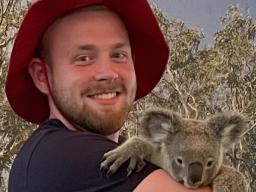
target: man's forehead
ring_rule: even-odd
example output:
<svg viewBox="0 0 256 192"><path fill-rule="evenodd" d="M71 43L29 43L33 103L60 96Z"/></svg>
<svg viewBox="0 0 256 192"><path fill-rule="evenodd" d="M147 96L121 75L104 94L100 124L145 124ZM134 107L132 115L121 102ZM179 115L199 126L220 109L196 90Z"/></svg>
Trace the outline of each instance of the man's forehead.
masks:
<svg viewBox="0 0 256 192"><path fill-rule="evenodd" d="M44 35L48 33L49 33L63 22L69 20L77 21L79 17L80 17L83 13L85 17L83 19L87 17L93 16L89 13L108 13L114 17L111 18L115 18L120 21L121 25L123 25L125 29L126 30L127 30L122 20L119 15L107 7L102 5L95 5L91 6L85 7L80 8L57 19L51 24L45 32ZM95 16L94 14L93 17Z"/></svg>
<svg viewBox="0 0 256 192"><path fill-rule="evenodd" d="M111 49L127 48L128 46L128 49L130 45L129 42L125 42L127 41L123 42L114 43L111 45ZM81 50L92 50L96 49L96 46L93 44L85 44L81 45L78 45L77 48Z"/></svg>
<svg viewBox="0 0 256 192"><path fill-rule="evenodd" d="M53 24L51 24L45 32L42 39L42 42L49 41L49 37L51 37L54 30L55 32L57 27L58 29L61 24L62 23L66 23L67 20L69 20L73 22L77 22L78 21L81 14L94 13L108 13L118 20L119 20L121 25L123 25L124 28L127 33L127 31L125 25L124 25L122 20L119 16L119 15L114 12L107 7L102 5L94 5L92 6L84 7L77 9L74 11L65 15L62 17L55 20ZM71 29L72 26L69 26L69 29ZM62 25L66 27L66 24ZM85 17L81 19L84 20ZM86 15L89 16L89 15L90 14ZM95 16L94 14L93 16Z"/></svg>

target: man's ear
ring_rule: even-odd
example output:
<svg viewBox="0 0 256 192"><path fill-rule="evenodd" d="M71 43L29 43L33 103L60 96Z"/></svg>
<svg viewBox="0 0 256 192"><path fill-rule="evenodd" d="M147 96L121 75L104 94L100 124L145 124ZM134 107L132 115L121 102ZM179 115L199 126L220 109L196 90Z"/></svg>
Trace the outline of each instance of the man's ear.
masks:
<svg viewBox="0 0 256 192"><path fill-rule="evenodd" d="M46 70L47 70L47 66L42 66L47 64L43 63L41 59L37 58L33 58L29 64L28 67L28 71L36 87L43 93L47 95L49 94L48 84L48 80L46 75L48 74Z"/></svg>
<svg viewBox="0 0 256 192"><path fill-rule="evenodd" d="M238 113L232 112L228 112L226 113L221 113L212 117L211 118L207 120L208 126L215 132L217 136L221 141L224 148L224 149L228 149L232 147L249 129L248 121L247 121L245 117Z"/></svg>
<svg viewBox="0 0 256 192"><path fill-rule="evenodd" d="M182 117L175 113L171 111L158 108L157 109L153 109L146 112L142 120L142 125L146 135L151 138L152 138L154 142L158 142L160 143L166 141L167 138L171 137L178 132L182 125L182 121L183 121Z"/></svg>

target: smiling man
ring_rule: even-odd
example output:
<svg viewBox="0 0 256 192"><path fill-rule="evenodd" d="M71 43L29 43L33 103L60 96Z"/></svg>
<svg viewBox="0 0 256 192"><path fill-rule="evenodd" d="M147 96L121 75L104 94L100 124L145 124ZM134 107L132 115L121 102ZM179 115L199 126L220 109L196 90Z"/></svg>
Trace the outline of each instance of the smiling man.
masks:
<svg viewBox="0 0 256 192"><path fill-rule="evenodd" d="M110 177L103 176L100 170L100 163L104 153L118 146L119 140L119 131L126 119L134 100L143 97L151 91L160 79L168 60L168 47L147 1L142 0L41 0L34 3L29 9L17 35L11 57L6 87L6 92L9 102L16 113L26 120L40 125L26 142L18 154L13 164L10 175L9 186L9 192L78 192L109 191L113 192L128 191L153 191L177 191L190 191L179 184L175 183L166 172L149 162L141 172L134 173L127 178L126 171L127 165L123 166L118 173ZM210 191L207 187L196 191Z"/></svg>
<svg viewBox="0 0 256 192"><path fill-rule="evenodd" d="M128 35L123 24L118 16L104 7L92 7L88 8L84 8L58 20L47 30L42 42L42 58L45 58L45 62L49 67L48 71L50 72L49 81L49 89L45 84L45 73L42 73L42 78L37 78L42 66L42 59L38 58L33 59L29 66L29 71L38 89L45 94L52 95L49 99L50 101L50 118L56 118L64 121L65 117L76 124L68 127L84 129L104 135L110 135L120 129L124 122L135 98L136 90L136 79L130 44ZM72 28L72 33L69 29Z"/></svg>

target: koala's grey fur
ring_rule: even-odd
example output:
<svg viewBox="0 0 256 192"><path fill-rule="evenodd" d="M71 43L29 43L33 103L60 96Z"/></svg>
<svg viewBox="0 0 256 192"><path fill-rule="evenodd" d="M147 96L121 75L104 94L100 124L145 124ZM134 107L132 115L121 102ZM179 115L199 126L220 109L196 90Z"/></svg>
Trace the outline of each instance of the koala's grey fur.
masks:
<svg viewBox="0 0 256 192"><path fill-rule="evenodd" d="M104 155L104 159L101 165L101 169L107 169L110 174L114 173L126 160L131 160L127 170L129 175L135 168L139 171L145 166L144 160L147 160L161 167L170 173L174 179L189 188L195 188L202 186L211 185L214 192L246 192L248 187L244 177L240 172L228 166L222 165L224 152L232 147L248 130L248 123L242 115L232 112L223 113L213 116L206 120L184 119L179 115L171 111L162 109L155 109L147 112L142 121L142 137L133 137L129 139L122 145Z"/></svg>

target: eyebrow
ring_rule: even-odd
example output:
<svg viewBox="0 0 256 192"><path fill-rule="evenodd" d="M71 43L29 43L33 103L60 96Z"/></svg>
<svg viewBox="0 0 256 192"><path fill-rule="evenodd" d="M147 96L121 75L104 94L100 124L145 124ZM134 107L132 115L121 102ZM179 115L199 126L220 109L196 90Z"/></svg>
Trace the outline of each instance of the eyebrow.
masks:
<svg viewBox="0 0 256 192"><path fill-rule="evenodd" d="M129 43L125 43L127 42L123 43L119 43L115 44L112 46L111 47L111 48L116 49L126 47L130 46L129 45Z"/></svg>
<svg viewBox="0 0 256 192"><path fill-rule="evenodd" d="M96 46L89 44L87 45L79 45L78 48L80 50L96 50L97 49Z"/></svg>
<svg viewBox="0 0 256 192"><path fill-rule="evenodd" d="M90 44L87 44L83 45L79 45L78 48L80 50L89 50L87 51L93 50L97 50L97 46ZM127 42L123 43L117 43L112 45L111 48L112 49L117 49L125 47L129 47L129 43L125 43Z"/></svg>

